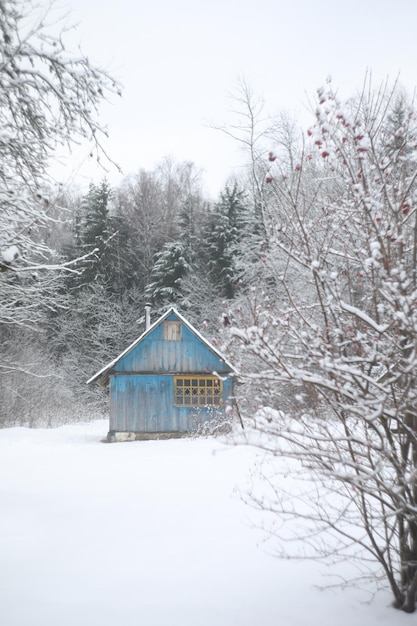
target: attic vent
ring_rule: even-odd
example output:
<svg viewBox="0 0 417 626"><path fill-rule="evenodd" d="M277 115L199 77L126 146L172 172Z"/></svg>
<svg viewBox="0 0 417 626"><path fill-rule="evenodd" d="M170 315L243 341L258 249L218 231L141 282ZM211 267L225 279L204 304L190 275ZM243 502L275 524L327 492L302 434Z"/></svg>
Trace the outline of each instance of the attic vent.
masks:
<svg viewBox="0 0 417 626"><path fill-rule="evenodd" d="M180 341L182 338L182 326L181 322L175 321L164 321L164 340L171 341Z"/></svg>

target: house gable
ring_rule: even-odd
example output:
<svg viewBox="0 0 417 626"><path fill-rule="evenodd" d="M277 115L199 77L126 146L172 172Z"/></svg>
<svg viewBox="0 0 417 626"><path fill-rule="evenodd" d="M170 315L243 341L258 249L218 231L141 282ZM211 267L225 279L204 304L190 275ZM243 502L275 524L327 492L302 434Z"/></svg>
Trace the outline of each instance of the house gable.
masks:
<svg viewBox="0 0 417 626"><path fill-rule="evenodd" d="M90 379L87 383L96 382L107 384L110 374L114 373L118 375L132 373L203 373L216 372L220 374L235 373L233 366L227 361L215 347L210 345L207 341L186 319L172 307L122 353ZM164 327L164 322L181 324L181 333L178 339L177 331L171 330L167 331Z"/></svg>
<svg viewBox="0 0 417 626"><path fill-rule="evenodd" d="M195 333L173 313L165 320L160 323L139 343L127 354L118 361L114 368L114 372L137 373L202 373L216 371L220 373L230 372L230 367L198 337ZM172 327L173 322L180 322L180 339L176 339L176 335L171 333L178 333L178 326Z"/></svg>

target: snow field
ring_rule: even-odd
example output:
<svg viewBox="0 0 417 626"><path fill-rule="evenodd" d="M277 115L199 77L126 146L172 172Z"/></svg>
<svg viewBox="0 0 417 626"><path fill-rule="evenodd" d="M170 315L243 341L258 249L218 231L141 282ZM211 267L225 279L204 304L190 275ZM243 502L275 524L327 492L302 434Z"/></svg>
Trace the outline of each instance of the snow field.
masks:
<svg viewBox="0 0 417 626"><path fill-rule="evenodd" d="M0 431L0 623L4 626L90 626L94 623L106 626L310 626L392 625L410 623L411 618L390 608L390 594L379 593L370 604L362 602L370 597L361 590L318 590L326 581L322 565L312 562L284 561L273 558L265 551L261 533L252 526L260 520L259 514L245 505L235 493L237 487L244 490L247 475L254 461L255 452L247 447L233 447L213 439L157 441L105 445L100 441L107 432L107 421L99 421L89 424L34 430L15 428Z"/></svg>

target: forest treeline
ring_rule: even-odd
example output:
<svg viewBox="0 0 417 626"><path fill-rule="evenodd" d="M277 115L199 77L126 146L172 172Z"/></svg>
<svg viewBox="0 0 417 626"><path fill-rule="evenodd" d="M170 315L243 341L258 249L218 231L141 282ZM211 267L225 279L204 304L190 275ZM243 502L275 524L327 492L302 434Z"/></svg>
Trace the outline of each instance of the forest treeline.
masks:
<svg viewBox="0 0 417 626"><path fill-rule="evenodd" d="M153 320L173 304L211 341L222 348L240 371L260 370L255 353L229 336L229 326L257 326L277 306L285 318L299 298L304 306L315 308L317 277L311 275L311 252L301 259L302 242L292 238L297 227L324 254L327 243L327 206L329 201L343 203L353 191L341 181L338 166L323 147L328 129L307 132L285 113L270 118L264 115L263 103L243 84L238 100L240 104L239 134L232 134L232 139L243 146L248 161L239 178L231 177L215 202L204 195L202 175L193 163L166 158L152 171L140 170L112 188L105 178L91 183L88 190L44 188L38 198L48 218L36 225L36 214L26 227L35 245L23 255L3 258L0 275L4 306L0 308L1 357L0 424L52 424L106 414L108 401L104 390L85 385L88 378L144 332L144 306L151 303ZM293 410L299 384L279 384L255 376L236 391L249 415L263 404ZM405 124L408 108L406 96L399 90L386 98L392 110L384 116L388 132L396 136ZM364 279L353 261L345 272L350 302L361 303L365 298ZM363 159L356 163L352 155L351 169L362 165ZM346 222L340 224L341 233L347 228ZM307 395L316 394L310 385Z"/></svg>
<svg viewBox="0 0 417 626"><path fill-rule="evenodd" d="M1 346L3 370L1 389L0 421L3 425L18 424L54 424L73 419L86 419L106 409L105 396L98 390L86 386L86 379L133 341L144 330L144 306L151 303L153 320L173 304L194 324L215 341L219 341L219 327L227 317L228 303L246 290L249 284L255 284L262 262L259 219L249 193L243 184L233 180L227 184L215 203L204 196L201 175L192 163L177 163L167 158L152 171L142 170L128 177L117 187L111 187L105 179L91 183L87 192L81 195L73 189L60 191L53 200L48 192L48 222L38 233L38 244L53 249L53 263L56 269L38 271L32 259L33 270L29 274L19 275L13 269L27 263L28 259L13 258L13 263L2 262L2 281L10 290L19 286L24 300L15 302L9 316L0 326L2 338Z"/></svg>

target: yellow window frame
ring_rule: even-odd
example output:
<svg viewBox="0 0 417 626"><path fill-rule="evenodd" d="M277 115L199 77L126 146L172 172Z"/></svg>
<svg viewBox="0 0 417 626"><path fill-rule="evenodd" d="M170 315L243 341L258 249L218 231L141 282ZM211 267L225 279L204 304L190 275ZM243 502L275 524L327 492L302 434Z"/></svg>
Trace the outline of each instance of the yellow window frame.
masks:
<svg viewBox="0 0 417 626"><path fill-rule="evenodd" d="M174 405L182 407L190 407L219 406L223 404L223 381L216 376L193 375L174 376Z"/></svg>

